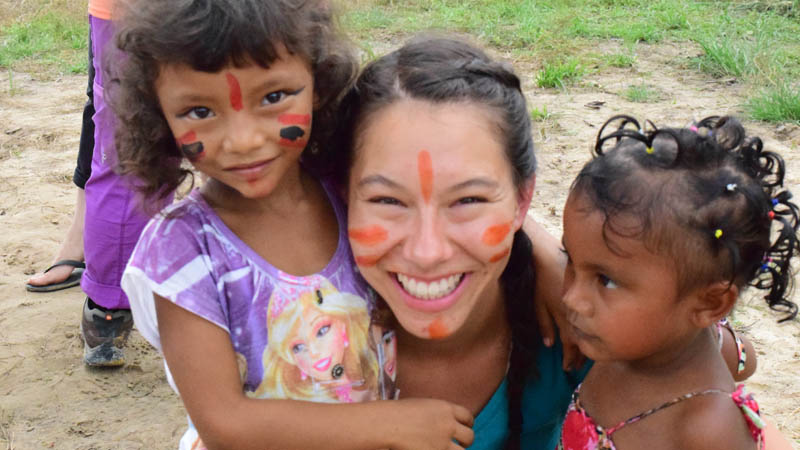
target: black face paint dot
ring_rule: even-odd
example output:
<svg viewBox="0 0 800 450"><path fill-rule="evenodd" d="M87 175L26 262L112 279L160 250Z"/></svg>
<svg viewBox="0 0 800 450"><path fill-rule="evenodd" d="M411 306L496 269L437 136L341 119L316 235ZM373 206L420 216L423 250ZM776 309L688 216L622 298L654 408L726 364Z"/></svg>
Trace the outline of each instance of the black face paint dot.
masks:
<svg viewBox="0 0 800 450"><path fill-rule="evenodd" d="M204 150L203 143L198 141L190 144L185 144L181 146L181 151L187 158L192 159L197 158Z"/></svg>
<svg viewBox="0 0 800 450"><path fill-rule="evenodd" d="M290 126L292 127L287 127L280 130L280 137L288 140L293 141L305 135L305 131L301 128L297 126Z"/></svg>

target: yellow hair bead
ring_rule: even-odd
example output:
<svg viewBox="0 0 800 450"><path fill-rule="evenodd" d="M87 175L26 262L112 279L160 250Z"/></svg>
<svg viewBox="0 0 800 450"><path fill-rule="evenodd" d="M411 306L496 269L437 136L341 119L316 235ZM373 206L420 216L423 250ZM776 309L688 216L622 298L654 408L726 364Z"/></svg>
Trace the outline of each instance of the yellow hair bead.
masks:
<svg viewBox="0 0 800 450"><path fill-rule="evenodd" d="M654 151L653 147L647 147L646 149L646 153L649 154L653 154L654 152Z"/></svg>
<svg viewBox="0 0 800 450"><path fill-rule="evenodd" d="M723 231L721 229L717 229L714 234L714 236L718 239L723 235Z"/></svg>

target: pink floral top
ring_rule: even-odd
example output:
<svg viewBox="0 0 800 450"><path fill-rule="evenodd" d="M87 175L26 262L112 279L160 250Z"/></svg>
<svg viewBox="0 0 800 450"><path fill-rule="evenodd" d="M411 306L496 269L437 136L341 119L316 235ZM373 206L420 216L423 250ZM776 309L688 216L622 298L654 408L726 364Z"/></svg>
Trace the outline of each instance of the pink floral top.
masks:
<svg viewBox="0 0 800 450"><path fill-rule="evenodd" d="M613 433L625 426L636 422L663 409L693 397L712 394L722 394L730 396L733 401L741 410L747 423L750 432L759 449L764 450L763 422L761 418L758 405L751 394L745 394L744 385L740 384L733 393L713 389L685 394L647 411L621 422L611 428L605 428L595 423L582 406L579 399L580 385L573 393L572 400L563 425L561 439L557 450L616 450L612 438Z"/></svg>

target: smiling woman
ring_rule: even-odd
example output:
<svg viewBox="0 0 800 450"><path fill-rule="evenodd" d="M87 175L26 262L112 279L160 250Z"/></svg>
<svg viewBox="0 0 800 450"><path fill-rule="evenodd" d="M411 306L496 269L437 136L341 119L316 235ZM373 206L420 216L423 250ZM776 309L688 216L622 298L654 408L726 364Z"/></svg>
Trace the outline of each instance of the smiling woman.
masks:
<svg viewBox="0 0 800 450"><path fill-rule="evenodd" d="M348 183L350 240L359 270L386 303L397 326L397 384L402 396L439 398L464 405L476 416L474 449L527 448L554 448L570 394L584 373L562 372L561 346L543 347L535 321L532 297L534 282L530 240L521 230L533 191L535 163L529 118L518 78L505 66L490 59L483 52L463 42L446 38L418 39L368 65L344 101L351 123L341 148L351 151L341 159L350 163Z"/></svg>

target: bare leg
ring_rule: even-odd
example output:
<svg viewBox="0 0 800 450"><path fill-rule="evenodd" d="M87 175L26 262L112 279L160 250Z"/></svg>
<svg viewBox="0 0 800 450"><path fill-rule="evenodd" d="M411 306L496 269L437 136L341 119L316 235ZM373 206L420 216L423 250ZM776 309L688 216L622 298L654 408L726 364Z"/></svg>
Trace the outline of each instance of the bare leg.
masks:
<svg viewBox="0 0 800 450"><path fill-rule="evenodd" d="M83 237L86 203L84 189L77 188L76 201L74 215L72 221L59 250L53 262L66 259L83 261L84 257ZM46 285L63 281L72 273L74 267L68 266L58 266L46 273L36 274L28 280L29 284L36 286Z"/></svg>

